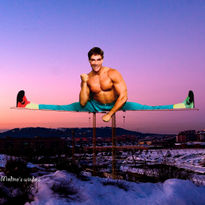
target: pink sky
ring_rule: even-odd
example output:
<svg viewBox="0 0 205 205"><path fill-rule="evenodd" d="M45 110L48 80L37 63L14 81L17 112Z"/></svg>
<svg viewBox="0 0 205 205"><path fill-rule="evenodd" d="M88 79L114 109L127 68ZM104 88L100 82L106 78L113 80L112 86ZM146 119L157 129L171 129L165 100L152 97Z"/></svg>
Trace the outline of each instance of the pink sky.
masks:
<svg viewBox="0 0 205 205"><path fill-rule="evenodd" d="M16 94L20 89L24 89L29 100L33 102L45 104L67 104L77 101L80 89L80 74L89 72L90 68L87 58L87 51L94 46L100 46L105 52L104 65L110 67L118 69L122 74L127 85L129 101L133 101L148 105L169 104L181 102L186 98L189 89L194 90L196 105L201 111L177 112L127 112L125 125L122 121L122 112L117 113L117 125L127 129L150 132L167 133L176 133L185 129L205 129L205 111L204 78L205 29L204 25L205 15L205 3L198 1L170 1L166 2L162 1L151 2L131 1L125 5L124 1L117 1L102 2L91 0L86 4L81 1L62 1L58 2L54 1L44 2L30 0L20 4L12 2L5 2L0 4L0 16L1 22L0 29L1 55L0 68L1 72L0 79L0 129L9 129L17 127L37 126L54 127L86 127L91 126L88 114L39 111L27 111L11 110L10 107L16 105ZM97 126L110 126L110 123L103 123L99 114Z"/></svg>

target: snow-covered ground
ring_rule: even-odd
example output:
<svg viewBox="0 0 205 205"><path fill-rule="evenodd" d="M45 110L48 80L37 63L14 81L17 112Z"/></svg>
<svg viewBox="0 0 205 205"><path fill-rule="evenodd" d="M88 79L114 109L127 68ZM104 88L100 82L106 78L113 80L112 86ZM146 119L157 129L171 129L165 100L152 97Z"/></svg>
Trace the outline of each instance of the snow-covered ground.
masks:
<svg viewBox="0 0 205 205"><path fill-rule="evenodd" d="M89 205L134 205L138 204L143 205L174 205L172 204L181 205L205 205L205 186L200 186L198 187L191 182L187 180L171 179L167 180L163 183L138 183L123 181L117 181L105 179L97 177L88 177L88 181L83 181L77 178L72 174L68 173L65 171L57 171L53 173L39 177L39 181L36 185L36 190L34 190L34 201L25 203L25 205L82 205L80 204Z"/></svg>
<svg viewBox="0 0 205 205"><path fill-rule="evenodd" d="M153 169L147 170L146 171L142 168L138 168L138 166L144 163L149 164L163 164L175 166L179 168L181 168L194 172L190 177L193 182L199 185L205 185L205 149L172 149L174 150L166 149L153 150L149 149L151 150L145 150L136 152L132 155L127 156L122 163L119 169L123 172L129 172L136 173L149 176L156 176L159 174L157 170L153 171Z"/></svg>
<svg viewBox="0 0 205 205"><path fill-rule="evenodd" d="M132 164L136 162L144 162L154 164L161 164L165 163L171 165L173 165L179 168L183 168L189 170L199 173L205 174L205 166L202 166L203 161L205 165L205 149L175 149L171 150L165 149L154 150L150 149L150 150L140 152L136 152L133 157L133 155L127 157L123 162L123 164L127 165L128 164Z"/></svg>
<svg viewBox="0 0 205 205"><path fill-rule="evenodd" d="M103 178L88 176L87 181L76 178L76 176L65 171L53 170L47 169L47 171L41 166L28 163L27 166L31 168L37 167L38 171L32 174L36 179L34 183L35 185L33 190L34 200L25 204L26 205L65 205L69 204L74 205L78 205L82 204L89 205L109 205L120 204L133 205L137 204L144 205L170 205L174 204L179 205L205 205L205 183L200 183L204 186L198 186L194 184L189 180L169 179L161 183L140 183L130 182L123 180L115 180ZM128 152L123 152L121 156L123 160L121 164L120 169L124 171L139 172L139 168L133 166L133 165L142 164L145 160L147 164L167 164L191 170L201 175L195 175L193 180L198 181L200 176L200 181L205 182L205 169L203 163L205 156L205 149L182 149L172 150L164 149L162 150L151 150L137 151L132 155ZM4 167L8 156L0 155L0 166ZM111 163L111 156L98 156L103 162L105 157L107 162ZM3 177L4 174L0 173Z"/></svg>
<svg viewBox="0 0 205 205"><path fill-rule="evenodd" d="M0 167L5 167L6 161L6 155L2 154L0 154Z"/></svg>

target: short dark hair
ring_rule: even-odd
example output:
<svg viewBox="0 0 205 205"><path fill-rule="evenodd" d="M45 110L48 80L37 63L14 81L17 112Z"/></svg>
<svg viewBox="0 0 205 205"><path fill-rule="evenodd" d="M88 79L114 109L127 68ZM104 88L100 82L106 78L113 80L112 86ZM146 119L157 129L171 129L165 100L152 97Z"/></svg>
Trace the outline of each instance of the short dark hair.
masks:
<svg viewBox="0 0 205 205"><path fill-rule="evenodd" d="M97 47L94 47L91 49L90 50L88 53L88 57L90 61L91 56L94 55L101 55L102 58L104 58L104 52L101 48Z"/></svg>

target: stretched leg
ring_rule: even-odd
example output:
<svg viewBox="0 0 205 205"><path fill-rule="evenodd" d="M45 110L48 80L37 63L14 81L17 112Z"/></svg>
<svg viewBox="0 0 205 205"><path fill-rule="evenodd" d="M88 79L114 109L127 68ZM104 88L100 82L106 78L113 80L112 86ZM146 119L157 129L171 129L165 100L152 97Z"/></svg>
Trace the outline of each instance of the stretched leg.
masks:
<svg viewBox="0 0 205 205"><path fill-rule="evenodd" d="M154 106L144 105L134 102L126 102L122 108L120 109L122 110L126 110L124 111L129 110L162 110L173 109L173 105L164 105Z"/></svg>
<svg viewBox="0 0 205 205"><path fill-rule="evenodd" d="M85 112L96 112L92 104L88 101L86 105L83 107L81 106L79 102L76 102L71 104L65 105L57 105L39 104L35 104L27 100L26 95L25 97L25 92L22 90L18 92L17 99L17 107L23 107L27 109L31 109L46 110L63 111L68 111Z"/></svg>
<svg viewBox="0 0 205 205"><path fill-rule="evenodd" d="M183 103L174 104L170 105L164 105L154 106L144 105L134 102L126 102L122 108L120 109L123 110L161 110L174 109L189 108L193 108L195 107L194 100L194 95L193 91L190 90L188 94L188 96Z"/></svg>
<svg viewBox="0 0 205 205"><path fill-rule="evenodd" d="M53 105L43 104L39 104L39 110L46 110L63 111L67 111L84 112L95 112L95 111L90 102L88 101L86 105L82 107L79 102L71 103L73 104L63 105Z"/></svg>

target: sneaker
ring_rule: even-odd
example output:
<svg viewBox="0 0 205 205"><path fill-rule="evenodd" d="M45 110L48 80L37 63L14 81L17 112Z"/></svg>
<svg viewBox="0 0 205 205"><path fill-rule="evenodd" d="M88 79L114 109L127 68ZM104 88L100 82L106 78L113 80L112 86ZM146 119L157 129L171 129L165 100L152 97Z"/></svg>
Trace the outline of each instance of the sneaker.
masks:
<svg viewBox="0 0 205 205"><path fill-rule="evenodd" d="M194 94L192 90L190 90L188 94L188 96L185 100L184 103L187 109L188 108L195 108L194 98Z"/></svg>
<svg viewBox="0 0 205 205"><path fill-rule="evenodd" d="M25 91L23 90L22 90L18 92L17 97L17 102L16 107L27 107L25 106L31 102L29 101L28 101L25 95Z"/></svg>

